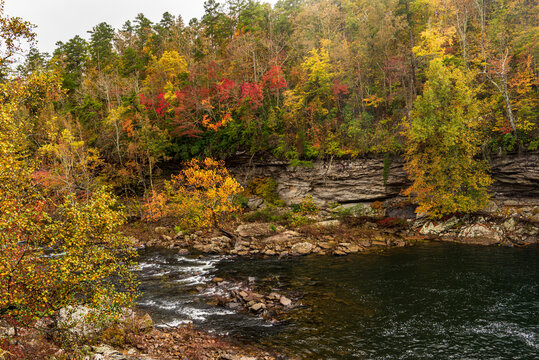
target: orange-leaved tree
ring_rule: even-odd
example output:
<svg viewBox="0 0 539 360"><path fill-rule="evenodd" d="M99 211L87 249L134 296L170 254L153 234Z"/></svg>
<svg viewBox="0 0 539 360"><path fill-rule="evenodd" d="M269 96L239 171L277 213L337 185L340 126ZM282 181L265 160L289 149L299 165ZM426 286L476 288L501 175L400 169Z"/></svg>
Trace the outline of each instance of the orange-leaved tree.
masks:
<svg viewBox="0 0 539 360"><path fill-rule="evenodd" d="M241 208L233 201L233 197L239 194L243 189L226 168L223 161L217 161L209 158L203 160L193 159L186 163L186 167L177 175L172 176L171 180L166 182L164 192L154 194L152 205L153 215L149 214L148 219L154 219L165 216L177 218L179 222L178 226L183 229L206 228L213 226L218 227L226 216L240 212Z"/></svg>

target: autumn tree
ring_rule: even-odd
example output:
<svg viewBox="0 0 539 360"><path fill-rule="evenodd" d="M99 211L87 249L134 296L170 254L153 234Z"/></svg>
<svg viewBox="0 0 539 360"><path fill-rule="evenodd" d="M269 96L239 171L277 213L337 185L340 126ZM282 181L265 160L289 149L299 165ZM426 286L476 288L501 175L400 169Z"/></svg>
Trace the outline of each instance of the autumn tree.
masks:
<svg viewBox="0 0 539 360"><path fill-rule="evenodd" d="M406 168L413 183L404 193L414 195L419 205L417 211L427 213L434 217L440 217L447 214L474 212L484 207L488 199L487 188L492 181L488 173L488 163L479 159L481 146L484 140L481 126L483 121L481 102L478 98L478 89L473 85L474 71L459 68L451 63L451 57L443 55L444 37L429 32L424 35L424 44L428 47L427 51L432 58L426 73L427 78L422 95L417 97L411 114L412 122L405 124L405 134L407 139L406 158ZM418 54L424 56L425 52L418 50Z"/></svg>
<svg viewBox="0 0 539 360"><path fill-rule="evenodd" d="M5 77L9 71L9 65L13 63L13 56L20 52L24 43L28 42L33 43L35 39L35 34L33 30L35 26L29 22L18 17L14 17L4 14L5 6L5 0L0 0L0 47L1 51L0 60L0 77Z"/></svg>
<svg viewBox="0 0 539 360"><path fill-rule="evenodd" d="M34 325L36 320L53 314L60 309L70 306L83 305L95 310L94 314L106 318L121 311L123 307L132 305L137 293L135 279L129 268L132 264L130 260L135 253L130 241L117 230L126 219L117 201L107 189L99 187L88 196L81 199L71 192L58 197L49 196L48 183L41 175L40 163L33 155L31 131L34 113L45 106L42 102L51 100L50 94L59 93L59 78L37 72L26 79L15 79L0 83L0 190L0 320L7 320L16 325ZM70 152L64 152L67 158Z"/></svg>
<svg viewBox="0 0 539 360"><path fill-rule="evenodd" d="M243 190L241 186L230 174L222 161L217 161L210 158L202 160L193 159L187 163L185 168L179 174L172 177L170 181L166 182L164 192L154 194L152 201L148 205L148 219L154 219L167 216L178 219L180 228L186 229L214 227L219 228L225 217L240 211L240 207L233 201L233 197Z"/></svg>

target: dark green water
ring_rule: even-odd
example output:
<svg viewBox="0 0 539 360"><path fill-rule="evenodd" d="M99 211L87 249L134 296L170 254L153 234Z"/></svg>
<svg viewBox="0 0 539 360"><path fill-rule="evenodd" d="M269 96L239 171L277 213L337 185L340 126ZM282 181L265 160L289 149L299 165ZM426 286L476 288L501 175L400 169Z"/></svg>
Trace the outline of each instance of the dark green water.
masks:
<svg viewBox="0 0 539 360"><path fill-rule="evenodd" d="M230 313L211 313L212 309L202 308L207 317L192 320L203 327L232 334L239 338L264 344L309 359L539 359L539 285L538 250L466 246L433 243L421 246L392 250L382 254L359 255L342 257L323 257L313 256L291 259L214 259L213 268L206 273L207 277L216 276L241 280L251 276L267 286L301 294L304 307L295 311L286 325L268 326L261 320ZM165 320L180 316L181 307L169 313L150 304L152 298L164 299L165 294L156 290L162 279L144 280L143 287L154 292L145 295L146 307ZM173 255L153 254L154 259L176 259ZM194 297L181 299L176 295L179 304ZM169 277L164 281L170 284L175 279ZM150 254L142 255L142 261L147 260ZM186 290L174 290L181 294Z"/></svg>

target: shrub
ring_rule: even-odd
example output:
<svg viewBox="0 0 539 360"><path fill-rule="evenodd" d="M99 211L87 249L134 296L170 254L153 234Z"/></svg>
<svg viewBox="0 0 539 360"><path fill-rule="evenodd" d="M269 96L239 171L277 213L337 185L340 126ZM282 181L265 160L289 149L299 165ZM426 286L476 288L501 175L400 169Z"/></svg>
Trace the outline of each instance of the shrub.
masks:
<svg viewBox="0 0 539 360"><path fill-rule="evenodd" d="M291 205L291 207L294 213L304 214L313 214L317 213L319 209L318 208L314 202L312 196L308 196L304 197L300 203Z"/></svg>
<svg viewBox="0 0 539 360"><path fill-rule="evenodd" d="M256 178L251 181L248 185L246 191L249 194L258 196L263 199L270 204L277 204L279 201L279 197L276 191L278 184L273 178L269 177L262 178Z"/></svg>

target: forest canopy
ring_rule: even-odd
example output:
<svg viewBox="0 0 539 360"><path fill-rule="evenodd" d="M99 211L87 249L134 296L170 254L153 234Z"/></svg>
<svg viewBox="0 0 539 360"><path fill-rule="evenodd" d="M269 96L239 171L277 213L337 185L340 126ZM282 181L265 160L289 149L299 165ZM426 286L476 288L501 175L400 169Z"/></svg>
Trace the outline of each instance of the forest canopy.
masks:
<svg viewBox="0 0 539 360"><path fill-rule="evenodd" d="M470 164L489 153L536 150L539 145L538 57L539 5L527 0L282 0L273 5L253 0L205 1L203 17L188 22L167 12L155 23L141 13L117 29L103 22L88 30L88 39L78 36L58 44L53 54L42 53L33 46L25 60L16 70L2 62L5 82L42 76L58 82L61 90L43 106L29 98L17 116L23 117L32 131L28 132L29 150L38 155L52 172L65 169L64 148L86 163L83 177L77 169L72 169L71 187L89 187L91 178L110 185L125 197L143 193L148 199L154 191L154 178L164 163L209 157L224 159L238 154L271 155L298 164L315 159L372 155L406 155L415 186L408 191L419 195L439 184L441 174L466 168L447 192L451 198L463 180L483 205L485 188L490 182L485 164ZM434 175L425 160L433 161L451 153L457 166ZM461 207L450 205L451 209L476 209L478 204ZM483 179L474 185L465 178L477 176ZM17 35L32 41L31 32ZM50 96L43 88L35 96ZM445 115L448 106L456 110ZM441 98L449 94L453 99Z"/></svg>

